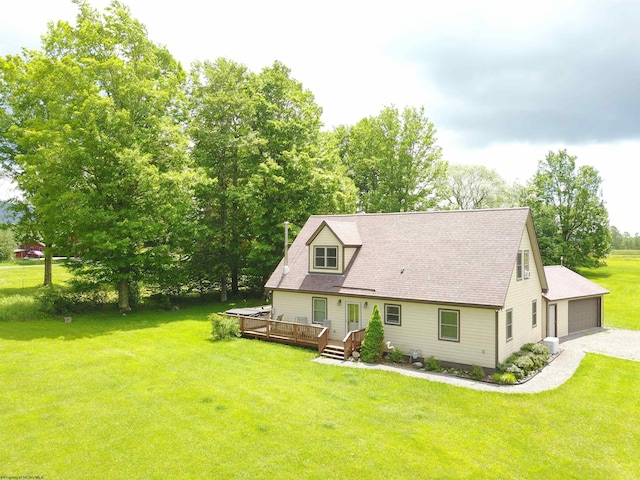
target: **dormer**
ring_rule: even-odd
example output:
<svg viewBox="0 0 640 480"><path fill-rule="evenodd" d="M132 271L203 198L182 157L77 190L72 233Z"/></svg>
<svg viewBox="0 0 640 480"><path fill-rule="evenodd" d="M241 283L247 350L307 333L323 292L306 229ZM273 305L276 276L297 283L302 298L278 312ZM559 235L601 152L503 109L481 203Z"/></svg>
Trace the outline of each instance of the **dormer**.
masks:
<svg viewBox="0 0 640 480"><path fill-rule="evenodd" d="M309 273L332 274L343 274L345 269L348 265L356 251L362 245L356 224L353 222L343 222L331 220L322 222L307 242L309 257Z"/></svg>

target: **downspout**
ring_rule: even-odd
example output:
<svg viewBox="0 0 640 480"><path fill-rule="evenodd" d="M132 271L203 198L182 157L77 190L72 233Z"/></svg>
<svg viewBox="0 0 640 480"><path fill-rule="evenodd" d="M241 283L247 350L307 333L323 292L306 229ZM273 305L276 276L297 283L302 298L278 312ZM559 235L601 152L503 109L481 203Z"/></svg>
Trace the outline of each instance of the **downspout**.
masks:
<svg viewBox="0 0 640 480"><path fill-rule="evenodd" d="M495 312L495 368L497 368L499 361L499 312L497 309Z"/></svg>
<svg viewBox="0 0 640 480"><path fill-rule="evenodd" d="M283 275L285 275L289 273L288 253L288 236L289 222L285 220L284 225L284 260Z"/></svg>

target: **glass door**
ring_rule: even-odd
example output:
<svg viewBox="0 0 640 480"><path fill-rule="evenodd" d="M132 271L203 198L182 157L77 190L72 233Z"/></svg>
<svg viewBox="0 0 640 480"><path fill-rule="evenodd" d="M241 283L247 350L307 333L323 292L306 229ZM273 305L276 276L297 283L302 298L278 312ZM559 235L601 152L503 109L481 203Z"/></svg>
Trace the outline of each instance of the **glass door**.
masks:
<svg viewBox="0 0 640 480"><path fill-rule="evenodd" d="M357 330L361 328L361 318L360 303L356 303L346 302L346 330L345 334L353 330Z"/></svg>

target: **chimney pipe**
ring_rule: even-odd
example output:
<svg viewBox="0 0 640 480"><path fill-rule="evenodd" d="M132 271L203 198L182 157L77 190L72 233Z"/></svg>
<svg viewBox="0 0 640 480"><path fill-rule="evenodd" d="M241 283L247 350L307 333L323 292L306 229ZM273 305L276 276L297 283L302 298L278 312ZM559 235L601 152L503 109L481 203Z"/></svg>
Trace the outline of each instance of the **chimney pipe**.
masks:
<svg viewBox="0 0 640 480"><path fill-rule="evenodd" d="M284 225L284 262L283 275L285 275L289 273L288 255L288 236L289 222L285 220Z"/></svg>

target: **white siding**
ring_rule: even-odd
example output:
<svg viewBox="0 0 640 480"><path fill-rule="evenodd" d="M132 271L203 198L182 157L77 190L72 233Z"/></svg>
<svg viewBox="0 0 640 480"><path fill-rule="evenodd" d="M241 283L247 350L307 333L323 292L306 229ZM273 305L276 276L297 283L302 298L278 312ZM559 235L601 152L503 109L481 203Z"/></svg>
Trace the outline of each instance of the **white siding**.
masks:
<svg viewBox="0 0 640 480"><path fill-rule="evenodd" d="M307 316L311 323L312 297L327 298L329 320L331 320L330 336L331 340L341 340L345 337L346 302L356 302L361 304L362 327L366 327L374 305L377 303L384 318L384 303L401 304L401 326L385 325L385 341L390 341L392 345L406 353L410 349L420 350L423 357L433 356L441 361L495 368L495 310L460 307L442 306L407 302L387 301L376 299L289 292L273 291L273 304L277 315L283 314L284 321L295 321L295 316ZM438 312L440 308L460 310L459 342L438 340Z"/></svg>
<svg viewBox="0 0 640 480"><path fill-rule="evenodd" d="M517 351L526 343L537 342L544 338L546 330L543 326L543 321L546 321L546 314L542 313L546 303L542 301L541 286L536 263L527 229L525 228L519 250L529 250L529 266L530 278L517 280L517 268L516 261L514 257L514 266L504 308L500 311L498 324L499 362L504 361L508 356ZM510 341L506 341L506 313L510 308L513 313L513 336ZM537 300L537 327L532 327L532 301Z"/></svg>
<svg viewBox="0 0 640 480"><path fill-rule="evenodd" d="M308 248L309 254L309 271L313 273L324 273L322 274L332 273L341 274L343 271L343 262L344 252L341 243L326 225L318 234ZM330 269L324 268L318 269L314 269L314 246L331 247L337 247L337 262L338 269Z"/></svg>

